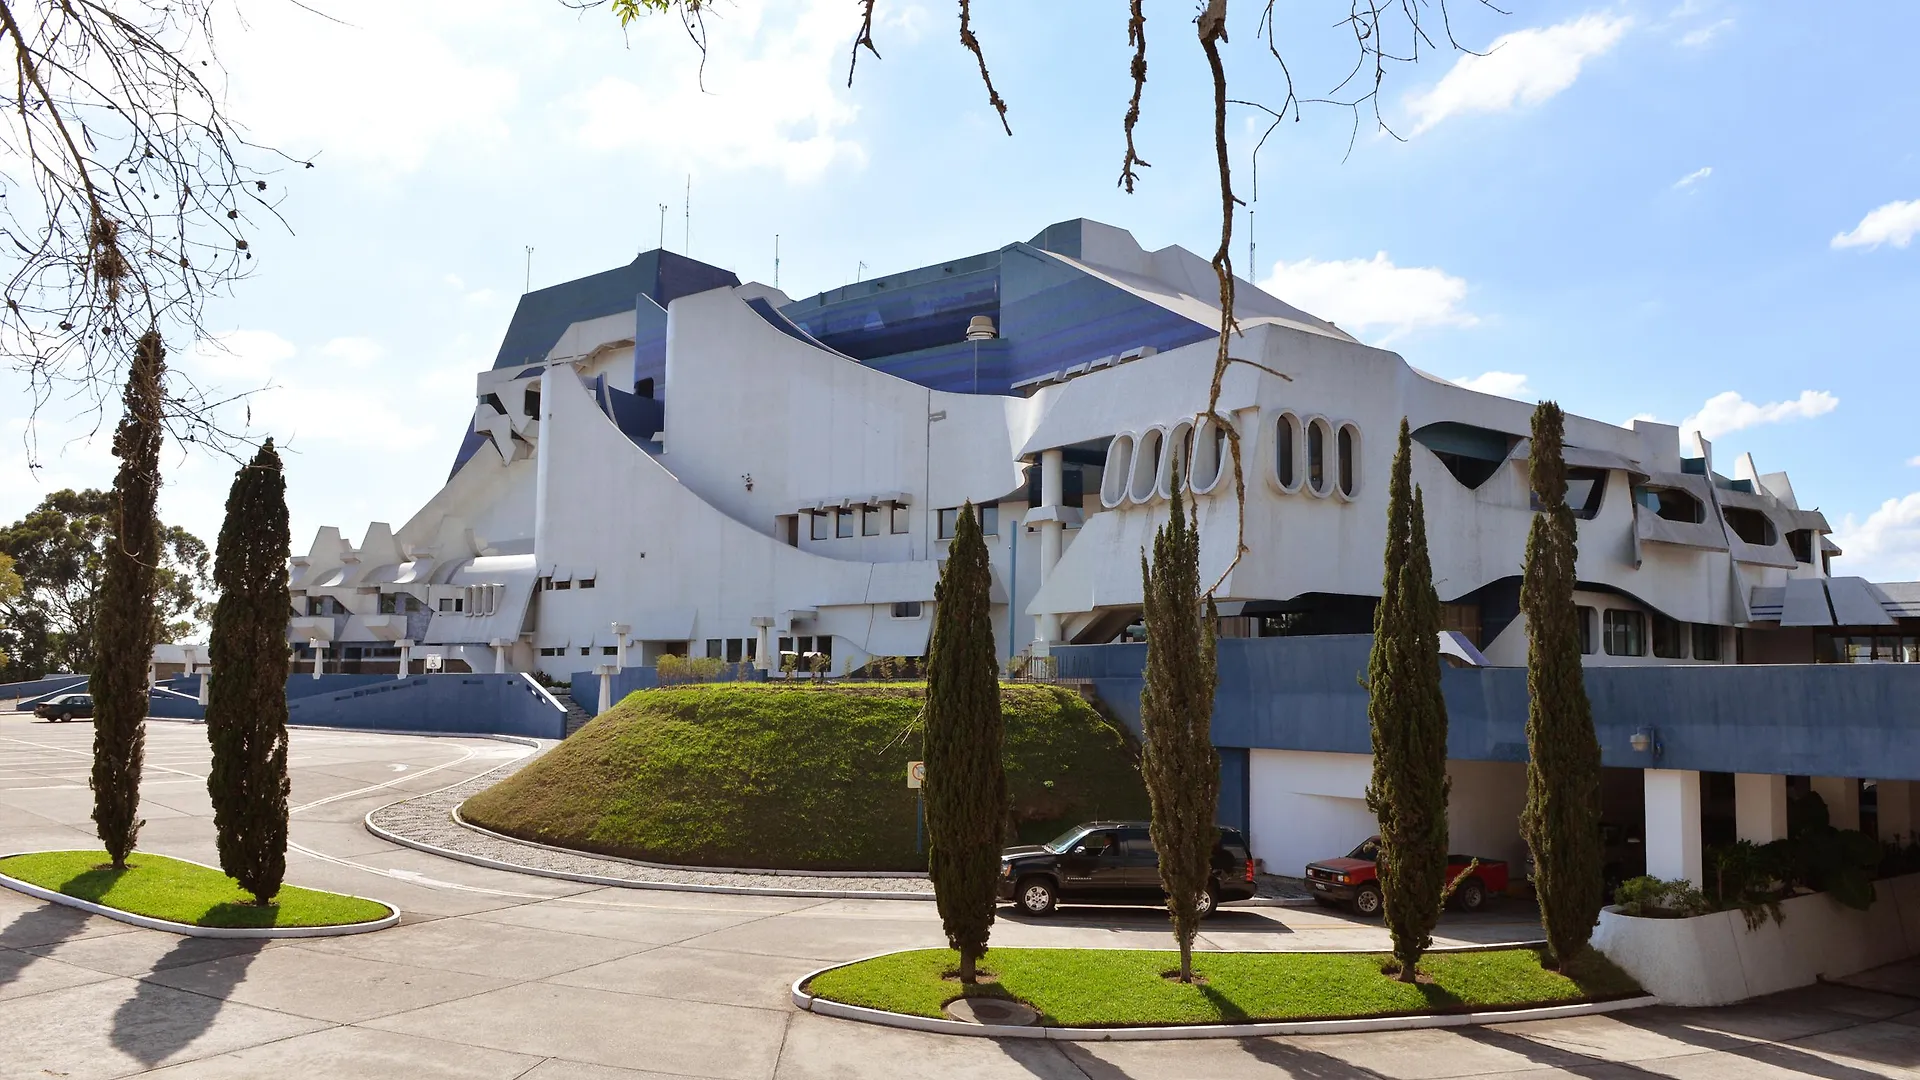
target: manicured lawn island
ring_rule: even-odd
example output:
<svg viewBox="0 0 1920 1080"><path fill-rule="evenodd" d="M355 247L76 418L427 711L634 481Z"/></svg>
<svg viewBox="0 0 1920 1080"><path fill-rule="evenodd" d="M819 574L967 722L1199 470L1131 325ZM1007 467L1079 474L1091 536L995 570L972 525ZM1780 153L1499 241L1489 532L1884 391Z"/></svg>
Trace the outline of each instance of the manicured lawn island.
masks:
<svg viewBox="0 0 1920 1080"><path fill-rule="evenodd" d="M1427 954L1419 967L1432 981L1406 985L1383 973L1388 953L1196 952L1193 966L1205 982L1185 986L1163 975L1178 968L1178 953L1167 951L1087 949L991 949L981 963L996 981L979 984L964 996L1012 997L1040 1012L1039 1025L1051 1027L1132 1027L1360 1018L1509 1009L1624 999L1642 995L1636 983L1595 951L1584 953L1570 978L1544 968L1540 950L1522 948ZM943 1018L943 1006L962 996L963 986L947 976L957 968L957 954L947 949L898 952L821 972L801 989L828 1001L926 1018Z"/></svg>
<svg viewBox="0 0 1920 1080"><path fill-rule="evenodd" d="M128 870L113 871L105 851L55 851L15 855L0 860L0 874L43 889L142 917L214 930L257 930L346 927L388 920L396 913L388 905L363 898L284 885L271 906L258 906L235 882L218 869L137 850L128 858Z"/></svg>

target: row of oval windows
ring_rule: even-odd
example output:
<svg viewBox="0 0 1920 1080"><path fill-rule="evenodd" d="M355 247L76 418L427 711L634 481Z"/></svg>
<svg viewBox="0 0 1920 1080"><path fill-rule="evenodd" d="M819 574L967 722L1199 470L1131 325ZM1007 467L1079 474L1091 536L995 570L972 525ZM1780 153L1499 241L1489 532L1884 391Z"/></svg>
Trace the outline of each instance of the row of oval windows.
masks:
<svg viewBox="0 0 1920 1080"><path fill-rule="evenodd" d="M1101 504L1108 509L1170 499L1175 475L1184 477L1183 488L1197 495L1213 491L1227 470L1221 467L1232 458L1225 432L1206 416L1140 431L1115 434L1109 445L1101 488ZM1270 447L1262 454L1258 442L1242 445L1242 460L1261 459L1266 482L1282 494L1308 493L1321 498L1333 496L1350 501L1357 495L1361 432L1355 423L1313 415L1304 418L1290 409L1271 413L1260 426Z"/></svg>

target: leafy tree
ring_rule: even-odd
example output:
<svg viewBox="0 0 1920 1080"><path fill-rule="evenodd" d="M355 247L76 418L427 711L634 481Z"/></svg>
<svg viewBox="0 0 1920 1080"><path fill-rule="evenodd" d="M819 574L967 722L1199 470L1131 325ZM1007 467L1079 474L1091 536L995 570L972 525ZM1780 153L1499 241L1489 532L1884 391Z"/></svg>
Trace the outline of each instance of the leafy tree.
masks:
<svg viewBox="0 0 1920 1080"><path fill-rule="evenodd" d="M1213 603L1203 592L1199 576L1199 540L1196 522L1185 511L1177 482L1168 520L1155 535L1151 566L1142 552L1143 608L1148 647L1141 700L1143 739L1141 768L1151 802L1151 834L1159 859L1159 872L1180 953L1180 982L1192 982L1192 943L1199 925L1199 901L1209 887L1212 854L1217 838L1216 814L1220 779L1219 756L1211 741L1210 724L1216 681Z"/></svg>
<svg viewBox="0 0 1920 1080"><path fill-rule="evenodd" d="M213 574L221 595L214 612L210 650L215 675L209 687L206 723L213 758L207 782L213 808L221 868L263 905L272 902L283 880L288 829L287 718L286 685L291 659L285 635L290 544L284 473L270 438L249 464L240 469L230 490Z"/></svg>
<svg viewBox="0 0 1920 1080"><path fill-rule="evenodd" d="M1374 764L1366 801L1380 823L1381 849L1378 863L1385 913L1402 982L1415 982L1419 957L1427 950L1447 891L1447 716L1438 658L1439 604L1434 589L1425 528L1423 494L1411 481L1411 443L1407 421L1403 417L1390 482L1383 596L1375 611L1374 638L1367 680Z"/></svg>
<svg viewBox="0 0 1920 1080"><path fill-rule="evenodd" d="M22 519L0 529L0 554L10 558L22 588L10 597L0 590L0 645L9 659L0 673L7 681L37 677L53 671L86 672L94 667L94 620L105 565L112 501L110 493L96 489L54 491ZM205 543L181 527L161 525L162 553L157 573L156 640L179 640L193 635L211 613L208 551Z"/></svg>
<svg viewBox="0 0 1920 1080"><path fill-rule="evenodd" d="M1567 478L1563 454L1564 414L1554 402L1542 402L1533 415L1529 456L1531 494L1538 510L1529 533L1520 601L1528 636L1528 683L1529 689L1527 799L1520 826L1536 863L1534 882L1550 951L1563 972L1587 946L1604 897L1600 809L1601 754L1584 685L1577 610L1574 603L1577 554L1576 521L1566 499Z"/></svg>
<svg viewBox="0 0 1920 1080"><path fill-rule="evenodd" d="M13 568L14 562L10 555L0 554L0 615L4 613L19 597L23 590L23 581ZM4 670L8 665L8 658L4 650L0 650L0 670ZM5 625L0 623L0 641L5 639Z"/></svg>
<svg viewBox="0 0 1920 1080"><path fill-rule="evenodd" d="M967 985L977 982L977 959L986 952L995 910L999 855L1009 803L1002 756L1003 720L991 622L989 557L971 501L962 508L935 596L935 621L930 645L924 731L927 777L924 785L930 873L949 946L960 953L959 979Z"/></svg>
<svg viewBox="0 0 1920 1080"><path fill-rule="evenodd" d="M143 822L137 818L148 695L147 674L157 627L154 615L162 537L155 509L160 485L159 456L163 437L162 414L164 347L156 330L141 337L126 383L124 414L116 431L113 450L120 463L113 490L100 599L97 607L95 661L89 686L94 705L94 756L91 784L95 797L93 819L115 869L124 869Z"/></svg>

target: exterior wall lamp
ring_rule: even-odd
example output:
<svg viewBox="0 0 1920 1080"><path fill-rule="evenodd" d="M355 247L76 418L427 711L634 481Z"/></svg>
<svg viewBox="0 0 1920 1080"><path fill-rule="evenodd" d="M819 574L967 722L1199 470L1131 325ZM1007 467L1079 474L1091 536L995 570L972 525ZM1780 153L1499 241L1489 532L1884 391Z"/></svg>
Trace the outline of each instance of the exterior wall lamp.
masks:
<svg viewBox="0 0 1920 1080"><path fill-rule="evenodd" d="M1630 745L1636 753L1651 753L1654 762L1658 763L1663 755L1664 747L1657 728L1647 725L1635 730L1630 737Z"/></svg>

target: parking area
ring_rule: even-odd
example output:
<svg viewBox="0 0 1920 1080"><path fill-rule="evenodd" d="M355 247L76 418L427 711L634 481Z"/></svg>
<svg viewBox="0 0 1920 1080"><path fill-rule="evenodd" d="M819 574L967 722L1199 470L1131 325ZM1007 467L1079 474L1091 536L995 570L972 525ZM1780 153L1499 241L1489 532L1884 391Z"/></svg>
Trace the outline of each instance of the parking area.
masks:
<svg viewBox="0 0 1920 1080"><path fill-rule="evenodd" d="M294 733L291 882L382 898L404 910L402 926L380 934L314 941L228 942L172 938L0 891L0 1076L349 1077L647 1078L1046 1077L1118 1080L1168 1077L1723 1076L1863 1078L1920 1074L1920 977L1904 969L1725 1010L1654 1010L1582 1020L1363 1036L1078 1046L962 1039L870 1027L793 1011L786 998L790 981L813 968L888 950L941 944L932 903L728 896L607 889L483 869L392 846L366 833L360 819L371 808L480 774L524 750L484 740L302 731ZM87 773L92 729L0 714L0 846L9 851L93 845ZM203 729L158 721L149 727L143 848L214 862ZM1319 909L1228 908L1206 926L1201 947L1228 949L1377 948L1386 941L1378 924ZM1046 920L1003 913L993 940L1003 946L1165 947L1165 917L1151 909L1066 909ZM1503 904L1476 916L1448 915L1436 937L1449 944L1512 940L1537 934L1528 908Z"/></svg>

